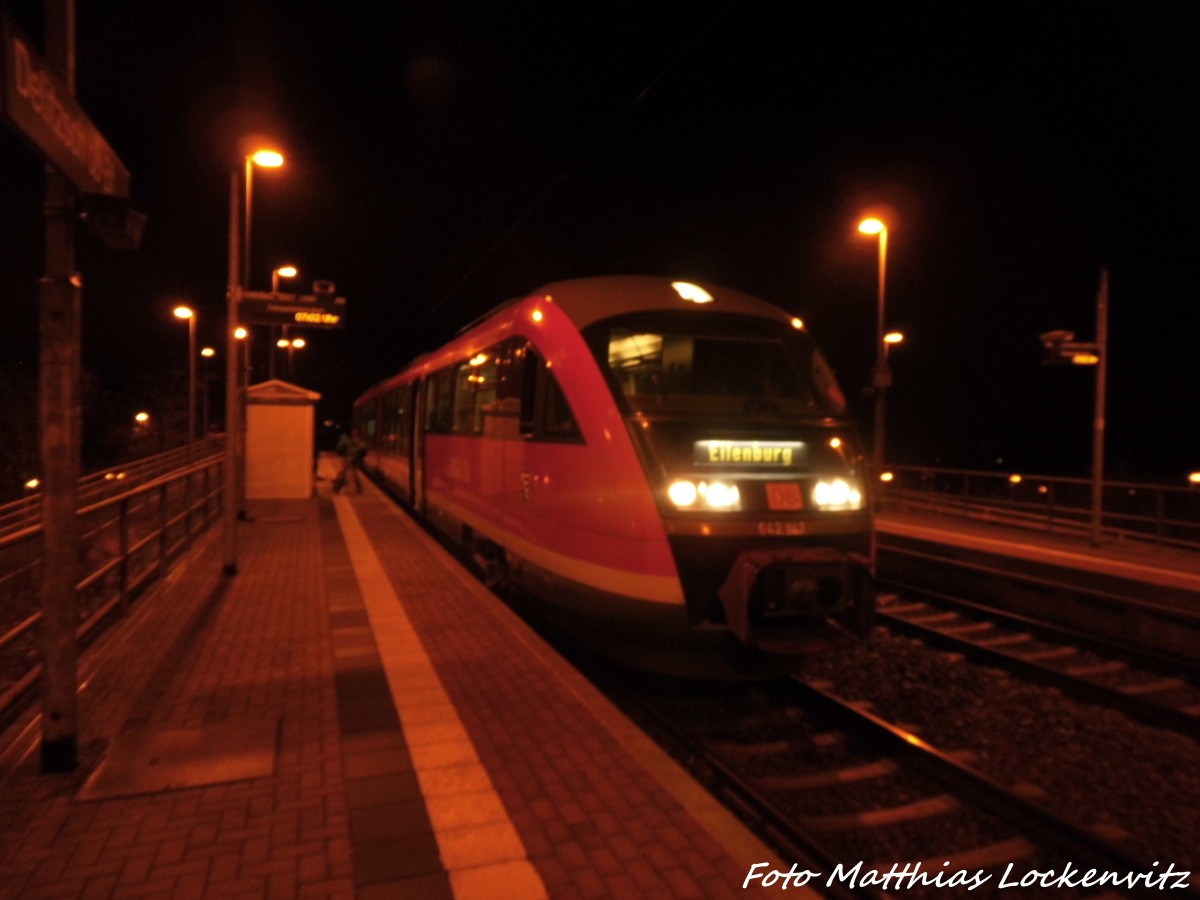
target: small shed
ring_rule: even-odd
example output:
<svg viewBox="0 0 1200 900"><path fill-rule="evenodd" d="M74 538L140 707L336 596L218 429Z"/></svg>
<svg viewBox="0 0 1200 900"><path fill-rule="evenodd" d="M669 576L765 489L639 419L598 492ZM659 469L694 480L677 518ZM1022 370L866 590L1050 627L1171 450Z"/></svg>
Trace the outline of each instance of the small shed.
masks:
<svg viewBox="0 0 1200 900"><path fill-rule="evenodd" d="M314 490L315 470L315 404L320 398L320 394L280 380L273 379L250 386L247 391L246 451L246 475L245 494L248 499L310 498Z"/></svg>

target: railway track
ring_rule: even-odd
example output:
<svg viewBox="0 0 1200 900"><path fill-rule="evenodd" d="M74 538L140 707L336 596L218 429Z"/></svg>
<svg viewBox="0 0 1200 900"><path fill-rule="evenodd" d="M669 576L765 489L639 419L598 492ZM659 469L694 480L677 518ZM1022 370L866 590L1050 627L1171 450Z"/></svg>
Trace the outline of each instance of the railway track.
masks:
<svg viewBox="0 0 1200 900"><path fill-rule="evenodd" d="M1200 733L1200 671L1179 661L1160 657L1135 647L1099 639L1071 629L1040 622L952 597L905 589L904 595L886 593L879 598L878 624L945 650L961 653L977 661L999 667L1040 684L1052 686L1077 699L1119 711L1143 723L1193 737Z"/></svg>
<svg viewBox="0 0 1200 900"><path fill-rule="evenodd" d="M808 884L832 896L879 897L902 891L905 896L979 897L1003 890L1002 896L1055 896L1106 897L1127 896L1110 885L1084 887L1084 875L1090 868L1123 879L1154 879L1166 874L1163 867L1126 850L1117 839L1070 820L1040 802L1037 790L1028 785L1003 786L973 767L973 748L937 749L904 726L888 722L864 706L835 695L825 686L794 679L755 689L731 688L701 697L686 688L668 688L649 698L642 692L633 701L643 722L719 796L801 871L822 873ZM1174 896L1198 896L1185 890Z"/></svg>

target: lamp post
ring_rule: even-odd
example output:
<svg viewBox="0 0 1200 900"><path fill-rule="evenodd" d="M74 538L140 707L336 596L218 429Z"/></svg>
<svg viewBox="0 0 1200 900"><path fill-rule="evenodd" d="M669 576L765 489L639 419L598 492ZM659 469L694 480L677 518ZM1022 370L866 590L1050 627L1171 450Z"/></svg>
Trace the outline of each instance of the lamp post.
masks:
<svg viewBox="0 0 1200 900"><path fill-rule="evenodd" d="M294 265L287 264L272 269L272 285L271 290L272 294L279 294L279 283L281 278L295 278L298 274L298 270ZM269 376L273 380L276 376L276 352L270 351ZM285 325L282 330L283 341L287 339L287 328ZM277 340L276 347L282 347L287 346ZM290 351L289 353L289 365L290 363Z"/></svg>
<svg viewBox="0 0 1200 900"><path fill-rule="evenodd" d="M189 465L193 462L193 446L195 430L196 386L196 316L193 310L187 306L181 305L174 308L174 315L178 318L187 320L188 324L188 418L187 461Z"/></svg>
<svg viewBox="0 0 1200 900"><path fill-rule="evenodd" d="M207 346L200 349L200 355L205 361L202 381L203 385L202 396L202 439L204 443L208 441L210 429L210 395L211 367L208 362L217 354L215 348Z"/></svg>
<svg viewBox="0 0 1200 900"><path fill-rule="evenodd" d="M877 302L876 359L872 382L875 399L873 440L875 504L877 510L881 508L881 488L879 480L883 470L885 435L885 406L886 390L890 386L892 378L887 359L887 345L884 340L884 331L887 245L888 230L884 222L877 218L870 217L862 220L857 226L860 233L878 237L878 298Z"/></svg>
<svg viewBox="0 0 1200 900"><path fill-rule="evenodd" d="M277 340L276 347L286 351L287 367L287 373L288 377L292 377L293 365L293 351L305 347L306 343L305 339L301 337L291 338L287 337L287 326L284 326L284 336Z"/></svg>
<svg viewBox="0 0 1200 900"><path fill-rule="evenodd" d="M1096 302L1096 340L1092 342L1076 342L1074 332L1063 330L1050 331L1039 335L1043 348L1043 363L1054 364L1096 365L1093 417L1091 496L1091 545L1097 547L1101 544L1103 511L1103 488L1107 368L1108 300L1108 270L1105 266L1100 273L1100 282Z"/></svg>
<svg viewBox="0 0 1200 900"><path fill-rule="evenodd" d="M275 268L272 272L272 293L278 293L279 289L279 282L280 278L295 278L298 274L298 269L292 265L285 265Z"/></svg>
<svg viewBox="0 0 1200 900"><path fill-rule="evenodd" d="M238 356L235 330L238 326L238 303L248 276L253 167L257 165L275 169L283 164L283 156L275 150L260 150L243 158L242 172L236 167L230 172L230 206L227 280L226 443L223 482L224 574L237 575L236 526L239 502L239 460L242 443L241 417L244 395L239 388ZM244 182L244 222L239 200L242 193L239 178Z"/></svg>

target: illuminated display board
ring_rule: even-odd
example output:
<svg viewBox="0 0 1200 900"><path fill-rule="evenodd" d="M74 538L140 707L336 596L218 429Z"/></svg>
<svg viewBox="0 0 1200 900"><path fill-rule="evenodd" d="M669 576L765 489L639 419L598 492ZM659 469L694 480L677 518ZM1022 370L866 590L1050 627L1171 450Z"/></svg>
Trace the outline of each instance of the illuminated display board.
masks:
<svg viewBox="0 0 1200 900"><path fill-rule="evenodd" d="M804 442L774 441L699 440L694 443L694 462L698 464L732 464L769 467L794 467L806 464L808 458Z"/></svg>
<svg viewBox="0 0 1200 900"><path fill-rule="evenodd" d="M238 306L238 320L244 325L283 325L298 327L331 329L344 327L346 303L345 297L335 297L331 295L293 295L243 291Z"/></svg>

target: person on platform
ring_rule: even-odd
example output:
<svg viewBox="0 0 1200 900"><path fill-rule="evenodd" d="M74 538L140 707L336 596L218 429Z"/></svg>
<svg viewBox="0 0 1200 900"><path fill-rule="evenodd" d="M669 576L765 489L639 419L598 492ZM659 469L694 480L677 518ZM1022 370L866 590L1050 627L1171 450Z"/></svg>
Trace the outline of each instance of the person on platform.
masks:
<svg viewBox="0 0 1200 900"><path fill-rule="evenodd" d="M357 430L353 430L349 433L342 433L336 446L336 451L342 458L342 467L333 484L334 492L340 492L349 483L356 493L362 493L362 488L358 468L365 453L365 449L359 440Z"/></svg>

